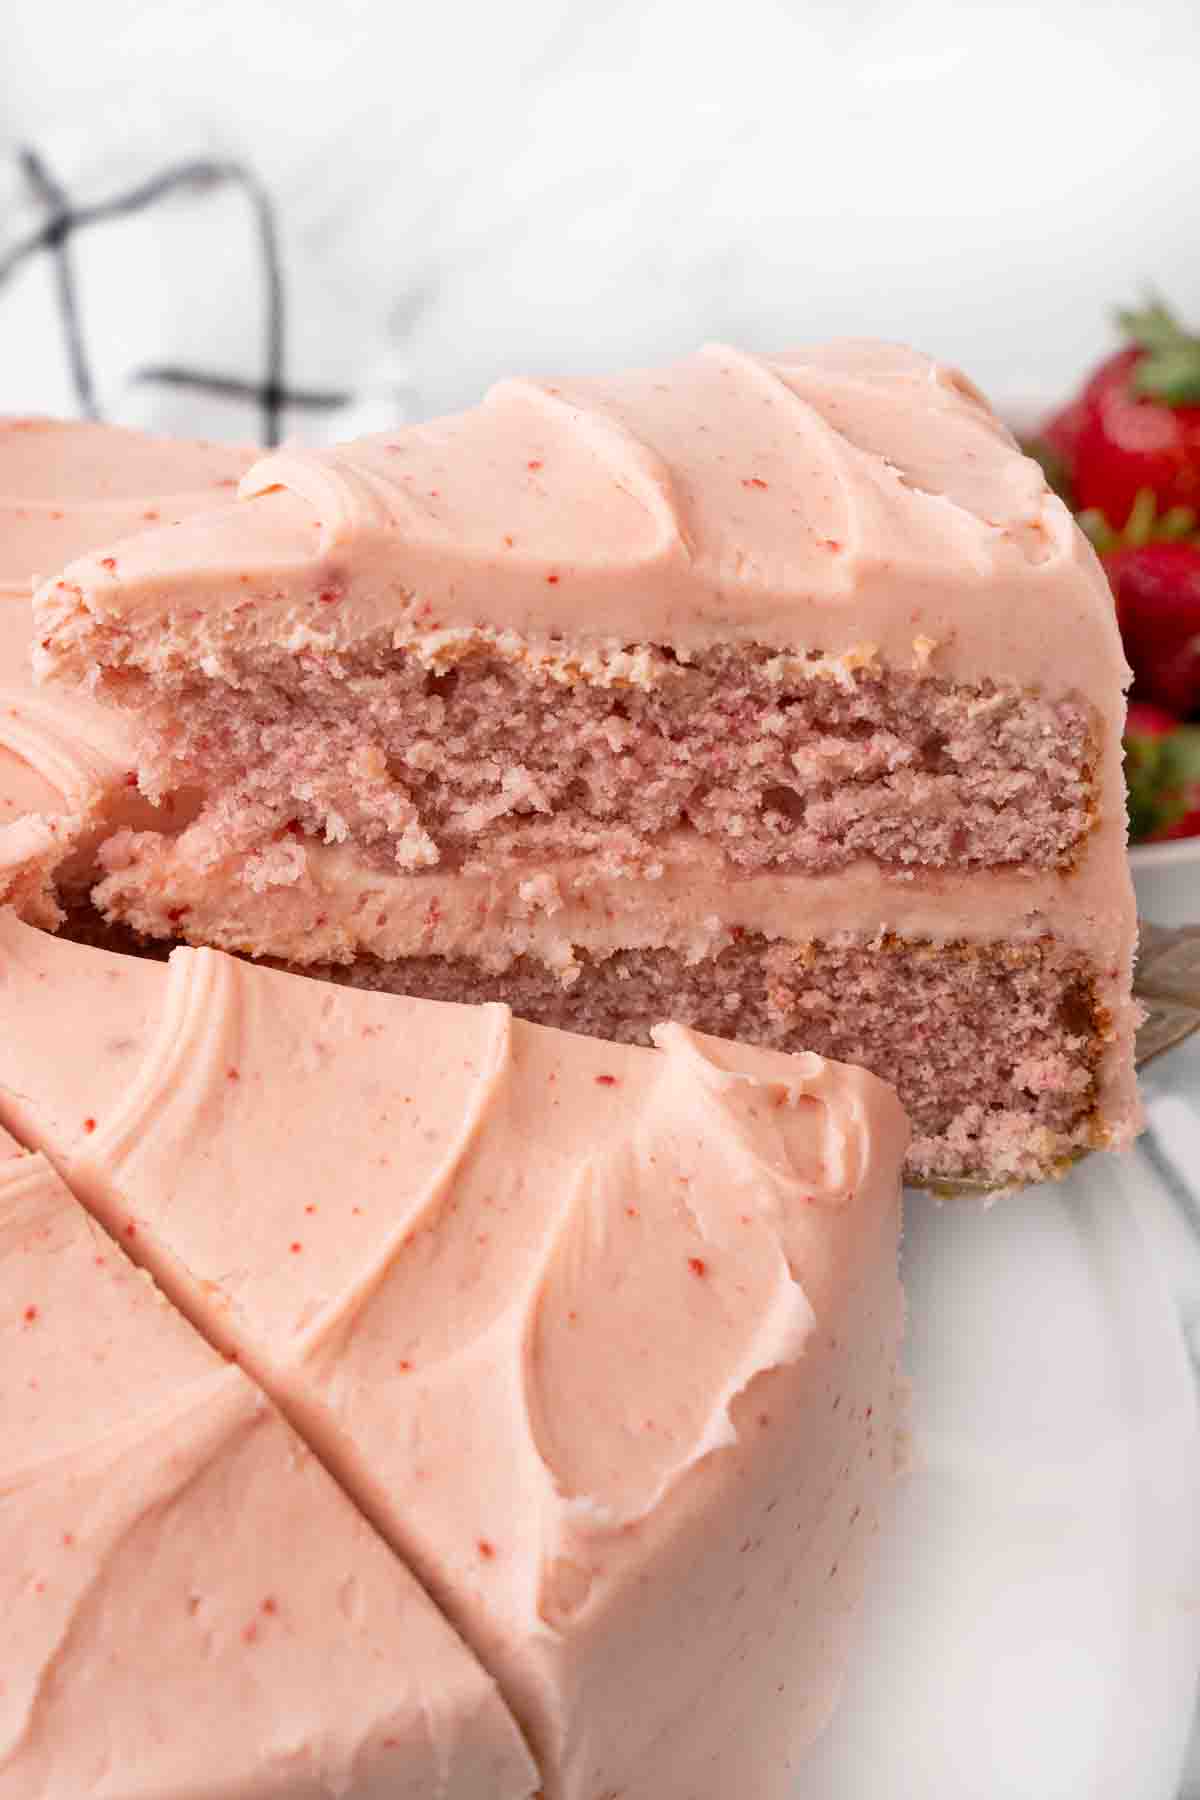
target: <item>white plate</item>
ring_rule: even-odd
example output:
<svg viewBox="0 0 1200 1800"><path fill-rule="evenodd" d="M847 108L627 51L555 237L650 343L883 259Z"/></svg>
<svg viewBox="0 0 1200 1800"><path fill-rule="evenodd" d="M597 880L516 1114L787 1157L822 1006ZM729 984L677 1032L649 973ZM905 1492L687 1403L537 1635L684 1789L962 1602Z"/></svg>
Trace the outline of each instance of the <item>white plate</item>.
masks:
<svg viewBox="0 0 1200 1800"><path fill-rule="evenodd" d="M1200 1448L1195 1387L1178 1312L1189 1303L1200 1322L1200 1252L1183 1243L1189 1295L1169 1291L1160 1245L1174 1215L1146 1151L1125 1158L1091 1157L1066 1182L984 1206L908 1197L906 1281L910 1302L909 1364L914 1386L914 1466L885 1539L843 1708L803 1771L799 1800L1174 1800L1184 1759L1200 1658L1197 1605ZM1200 1116L1193 1112L1194 1152L1200 1168Z"/></svg>
<svg viewBox="0 0 1200 1800"><path fill-rule="evenodd" d="M1200 924L1200 837L1131 847L1130 858L1140 915L1160 925Z"/></svg>

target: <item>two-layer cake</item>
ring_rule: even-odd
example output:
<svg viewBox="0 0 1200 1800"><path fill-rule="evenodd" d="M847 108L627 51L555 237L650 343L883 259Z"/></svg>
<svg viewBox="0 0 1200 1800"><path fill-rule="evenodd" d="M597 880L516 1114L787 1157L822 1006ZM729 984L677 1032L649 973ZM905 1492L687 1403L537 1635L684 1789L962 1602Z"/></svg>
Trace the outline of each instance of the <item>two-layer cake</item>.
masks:
<svg viewBox="0 0 1200 1800"><path fill-rule="evenodd" d="M669 367L605 379L501 383L475 411L324 452L285 451L256 464L227 508L78 559L38 596L37 661L43 675L132 711L141 794L158 803L195 795L192 821L112 833L97 904L143 933L220 945L372 986L453 999L505 998L525 1017L632 1041L663 1016L783 1049L810 1048L869 1066L896 1083L913 1122L912 1177L1000 1185L1055 1172L1084 1148L1127 1143L1137 1112L1131 1075L1133 902L1127 871L1120 739L1126 671L1105 576L1067 511L963 378L907 350L844 342L768 359L717 346Z"/></svg>

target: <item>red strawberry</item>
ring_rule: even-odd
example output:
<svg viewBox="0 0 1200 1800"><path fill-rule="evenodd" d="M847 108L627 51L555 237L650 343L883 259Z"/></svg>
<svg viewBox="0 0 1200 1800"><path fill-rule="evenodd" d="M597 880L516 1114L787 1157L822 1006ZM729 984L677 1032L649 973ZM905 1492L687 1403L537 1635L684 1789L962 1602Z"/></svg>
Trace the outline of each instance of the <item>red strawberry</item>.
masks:
<svg viewBox="0 0 1200 1800"><path fill-rule="evenodd" d="M1128 706L1124 735L1126 739L1135 738L1157 739L1171 734L1181 725L1180 719L1162 707L1151 703L1134 701Z"/></svg>
<svg viewBox="0 0 1200 1800"><path fill-rule="evenodd" d="M1119 314L1119 321L1132 345L1107 359L1092 375L1080 393L1044 426L1041 436L1066 464L1076 507L1098 510L1114 530L1122 530L1140 492L1150 491L1160 514L1174 507L1200 508L1200 339L1186 332L1164 305L1156 302L1141 311Z"/></svg>
<svg viewBox="0 0 1200 1800"><path fill-rule="evenodd" d="M1137 842L1200 835L1200 727L1183 725L1162 707L1136 702L1129 708L1125 732L1125 767L1131 839Z"/></svg>
<svg viewBox="0 0 1200 1800"><path fill-rule="evenodd" d="M1127 656L1135 675L1135 698L1154 702L1183 718L1200 711L1200 545L1184 542L1159 541L1115 551L1104 558L1116 597L1118 621Z"/></svg>
<svg viewBox="0 0 1200 1800"><path fill-rule="evenodd" d="M1150 841L1163 841L1200 836L1200 805L1197 805L1172 823L1154 832Z"/></svg>

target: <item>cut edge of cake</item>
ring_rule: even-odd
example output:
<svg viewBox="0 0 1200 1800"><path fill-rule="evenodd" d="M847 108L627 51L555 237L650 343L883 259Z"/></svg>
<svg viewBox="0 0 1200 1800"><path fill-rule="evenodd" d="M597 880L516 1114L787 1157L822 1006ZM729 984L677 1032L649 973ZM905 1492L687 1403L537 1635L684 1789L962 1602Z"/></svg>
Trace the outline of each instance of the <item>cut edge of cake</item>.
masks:
<svg viewBox="0 0 1200 1800"><path fill-rule="evenodd" d="M96 900L106 916L152 936L213 943L381 986L513 999L537 1018L643 1038L656 1015L860 1061L897 1080L916 1125L909 1176L929 1184L1004 1187L1056 1173L1085 1149L1126 1145L1137 1128L1130 992L1135 919L1127 866L1120 737L1126 669L1104 573L1062 504L958 372L893 346L847 342L763 358L720 345L660 370L584 380L502 382L474 411L321 452L283 451L252 468L227 510L77 561L38 595L40 667L138 712L139 778L148 800L208 784L198 815L182 832L122 830L108 840Z"/></svg>

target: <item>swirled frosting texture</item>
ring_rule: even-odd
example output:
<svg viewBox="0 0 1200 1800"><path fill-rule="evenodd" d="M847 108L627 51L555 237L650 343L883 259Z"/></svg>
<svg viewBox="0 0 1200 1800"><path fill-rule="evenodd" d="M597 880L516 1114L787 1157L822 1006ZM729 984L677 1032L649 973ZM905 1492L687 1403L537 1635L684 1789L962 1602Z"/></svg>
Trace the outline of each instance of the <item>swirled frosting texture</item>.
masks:
<svg viewBox="0 0 1200 1800"><path fill-rule="evenodd" d="M134 729L117 711L97 705L86 693L33 692L31 679L32 593L35 583L73 557L112 541L217 506L232 495L252 453L206 443L156 439L134 431L98 424L26 418L0 420L0 897L19 905L26 916L52 926L58 919L57 883L77 886L100 835L125 823L170 828L176 809L154 810L141 801L128 780L137 760Z"/></svg>
<svg viewBox="0 0 1200 1800"><path fill-rule="evenodd" d="M0 1145L0 1525L5 1644L0 1683L0 1796L13 1800L88 1800L89 1796L192 1794L206 1799L379 1800L399 1792L473 1800L483 1793L527 1800L537 1781L517 1732L488 1680L417 1586L246 1376L217 1357L78 1205L42 1156L14 1155L10 1138Z"/></svg>
<svg viewBox="0 0 1200 1800"><path fill-rule="evenodd" d="M953 679L1006 679L1109 697L1125 670L1105 582L1090 548L1044 480L963 377L905 348L849 340L767 358L717 344L665 368L589 379L501 382L474 411L329 450L279 452L254 465L223 517L152 533L104 558L82 557L40 595L44 666L81 674L96 651L145 667L223 655L260 642L340 648L382 631L435 656L439 633L514 631L534 645L566 642L569 653L657 642L685 655L722 642L754 643L838 655L867 646L898 667L926 666ZM128 636L152 619L165 629L143 641Z"/></svg>
<svg viewBox="0 0 1200 1800"><path fill-rule="evenodd" d="M415 1570L480 1656L532 1737L549 1798L585 1800L612 1790L642 1800L737 1792L751 1800L787 1794L792 1760L826 1717L840 1678L866 1548L890 1474L897 1425L897 1177L907 1132L892 1092L857 1069L735 1046L665 1026L653 1051L607 1045L521 1024L500 1007L458 1008L338 989L238 963L210 951L176 952L168 969L53 942L11 922L0 933L0 988L27 1024L18 1042L0 1044L0 1115L56 1156L95 1208L215 1341L239 1354ZM50 1053L55 984L80 995L81 1030L67 1058Z"/></svg>

